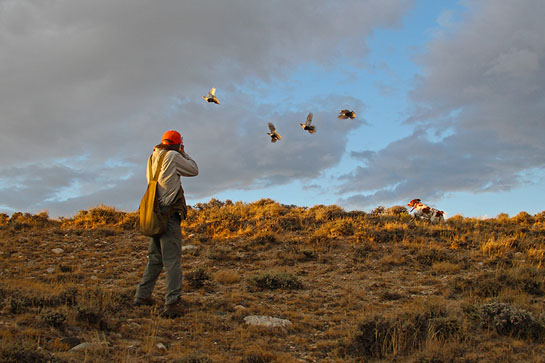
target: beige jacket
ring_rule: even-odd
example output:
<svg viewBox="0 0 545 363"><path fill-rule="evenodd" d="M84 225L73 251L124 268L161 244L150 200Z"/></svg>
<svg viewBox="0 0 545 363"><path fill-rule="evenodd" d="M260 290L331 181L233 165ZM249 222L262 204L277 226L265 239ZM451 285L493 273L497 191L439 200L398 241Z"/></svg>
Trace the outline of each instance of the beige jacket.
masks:
<svg viewBox="0 0 545 363"><path fill-rule="evenodd" d="M167 152L158 178L158 184L157 189L159 205L167 206L171 204L181 188L181 182L180 177L183 176L188 177L197 176L199 171L196 163L187 153L170 150L154 149L152 156L152 172L156 172L159 159L162 153ZM149 181L149 162L146 172L148 183Z"/></svg>

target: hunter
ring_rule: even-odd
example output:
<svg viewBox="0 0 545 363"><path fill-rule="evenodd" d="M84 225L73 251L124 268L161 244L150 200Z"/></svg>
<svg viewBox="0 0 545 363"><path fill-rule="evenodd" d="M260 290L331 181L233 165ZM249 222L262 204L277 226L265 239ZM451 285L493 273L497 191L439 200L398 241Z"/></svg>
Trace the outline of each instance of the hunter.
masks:
<svg viewBox="0 0 545 363"><path fill-rule="evenodd" d="M167 210L168 224L165 232L156 237L150 237L148 252L148 262L143 275L142 280L137 289L134 302L134 306L153 305L152 293L157 280L164 266L166 273L166 289L165 306L162 315L168 317L178 317L183 315L186 307L181 297L182 285L181 252L181 220L187 217L187 208L181 181L181 176L188 177L197 176L199 171L196 163L184 150L183 138L180 133L171 129L163 134L161 143L154 147L151 158L152 162L148 164L146 175L149 183L149 176L160 168L157 184L157 199L160 209ZM158 165L162 153L166 153L163 159L162 165Z"/></svg>

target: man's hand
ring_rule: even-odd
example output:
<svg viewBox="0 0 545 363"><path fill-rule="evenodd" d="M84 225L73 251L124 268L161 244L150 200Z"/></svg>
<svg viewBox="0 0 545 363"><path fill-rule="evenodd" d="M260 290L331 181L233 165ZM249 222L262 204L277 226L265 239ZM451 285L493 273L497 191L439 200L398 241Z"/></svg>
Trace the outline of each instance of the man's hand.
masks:
<svg viewBox="0 0 545 363"><path fill-rule="evenodd" d="M180 145L179 151L182 153L186 152L184 150L184 146L185 145L181 144Z"/></svg>

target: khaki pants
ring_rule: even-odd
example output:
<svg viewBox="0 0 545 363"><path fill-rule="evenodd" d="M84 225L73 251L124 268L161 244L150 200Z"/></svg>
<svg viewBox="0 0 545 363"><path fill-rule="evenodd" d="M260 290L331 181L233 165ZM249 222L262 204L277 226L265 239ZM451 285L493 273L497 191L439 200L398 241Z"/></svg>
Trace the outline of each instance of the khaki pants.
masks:
<svg viewBox="0 0 545 363"><path fill-rule="evenodd" d="M150 298L157 280L164 266L166 273L166 306L177 302L181 295L182 281L181 258L181 237L180 218L177 212L169 218L167 229L165 233L158 237L151 237L148 250L148 263L144 272L142 280L137 289L136 294L136 298Z"/></svg>

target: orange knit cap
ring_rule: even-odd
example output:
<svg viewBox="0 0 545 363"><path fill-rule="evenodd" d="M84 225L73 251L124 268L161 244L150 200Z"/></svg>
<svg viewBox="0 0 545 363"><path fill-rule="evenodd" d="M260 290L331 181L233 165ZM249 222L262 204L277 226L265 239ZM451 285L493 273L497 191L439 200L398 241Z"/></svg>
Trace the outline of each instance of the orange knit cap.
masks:
<svg viewBox="0 0 545 363"><path fill-rule="evenodd" d="M178 144L183 144L183 139L180 133L174 130L169 130L164 133L162 137L162 143L165 144L169 145Z"/></svg>

